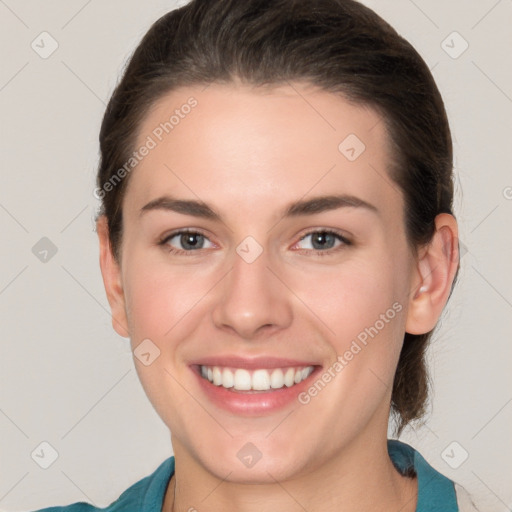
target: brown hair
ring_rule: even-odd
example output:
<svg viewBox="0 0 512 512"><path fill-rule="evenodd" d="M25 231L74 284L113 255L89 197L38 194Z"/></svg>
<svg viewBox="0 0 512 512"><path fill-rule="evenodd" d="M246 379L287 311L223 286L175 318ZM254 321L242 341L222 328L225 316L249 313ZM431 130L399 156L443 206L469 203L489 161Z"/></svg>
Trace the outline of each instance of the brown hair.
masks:
<svg viewBox="0 0 512 512"><path fill-rule="evenodd" d="M438 213L452 213L453 188L452 175L452 145L450 131L442 99L428 67L413 47L373 11L353 0L194 0L188 4L168 13L154 23L134 52L107 106L100 132L101 159L96 184L102 192L101 214L107 217L111 247L116 258L120 261L122 229L122 205L129 174L115 186L104 188L129 159L133 151L141 123L151 106L169 92L178 87L216 82L231 83L236 79L255 86L282 85L292 81L306 82L341 95L350 101L371 106L381 114L388 131L395 155L388 174L402 191L405 205L406 232L412 251L430 241L435 231L434 219ZM420 335L406 334L395 377L392 393L392 411L396 414L398 434L409 421L423 416L428 395L428 377L423 356L432 332Z"/></svg>

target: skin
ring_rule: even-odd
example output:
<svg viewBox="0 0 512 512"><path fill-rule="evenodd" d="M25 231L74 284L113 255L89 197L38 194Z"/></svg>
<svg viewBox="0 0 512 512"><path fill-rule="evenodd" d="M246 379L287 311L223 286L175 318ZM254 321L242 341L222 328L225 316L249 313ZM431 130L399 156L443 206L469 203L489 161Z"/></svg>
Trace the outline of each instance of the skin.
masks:
<svg viewBox="0 0 512 512"><path fill-rule="evenodd" d="M156 103L140 127L139 144L192 95L199 103L132 171L123 204L124 229L119 263L112 255L105 218L98 218L101 269L116 331L131 340L134 350L147 337L160 349L160 356L147 366L134 358L138 374L149 399L171 432L177 470L167 489L163 510L254 511L338 510L351 511L374 510L377 502L381 511L415 511L417 481L398 474L388 457L386 442L392 383L405 331L424 334L434 327L447 300L457 266L457 224L453 217L443 213L436 218L436 233L431 243L414 254L405 238L403 196L386 172L390 161L386 128L379 115L370 108L352 105L339 96L299 83L266 90L235 83L176 89ZM199 357L230 354L240 356L268 355L311 361L327 370L363 330L373 324L396 302L403 308L306 406L295 402L273 413L248 418L224 411L207 399L189 365ZM282 217L291 202L334 194L349 194L372 204L378 212L358 207L345 207L297 217ZM182 199L203 201L220 215L222 222L162 209L140 212L147 203L167 194ZM183 227L205 234L205 245L184 255L169 253L169 248L182 249L179 235L162 246L157 242ZM313 250L311 232L336 229L352 243L336 242L319 255ZM264 251L250 265L236 253L236 247L250 234ZM349 134L355 134L367 147L352 163L337 148ZM251 469L243 466L236 454L247 442L253 443L263 455Z"/></svg>

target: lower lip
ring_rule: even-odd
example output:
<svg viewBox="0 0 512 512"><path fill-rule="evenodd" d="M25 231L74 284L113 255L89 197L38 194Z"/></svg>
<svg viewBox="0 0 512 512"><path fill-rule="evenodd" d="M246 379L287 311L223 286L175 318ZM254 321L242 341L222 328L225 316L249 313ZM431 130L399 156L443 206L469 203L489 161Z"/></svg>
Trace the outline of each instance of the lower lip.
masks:
<svg viewBox="0 0 512 512"><path fill-rule="evenodd" d="M197 367L193 372L199 381L199 385L210 401L220 408L237 415L248 416L259 416L271 413L286 407L297 400L298 395L309 387L313 377L317 374L319 368L315 367L314 371L303 381L290 387L284 387L276 390L268 391L262 391L242 392L232 391L222 386L217 386L201 376Z"/></svg>

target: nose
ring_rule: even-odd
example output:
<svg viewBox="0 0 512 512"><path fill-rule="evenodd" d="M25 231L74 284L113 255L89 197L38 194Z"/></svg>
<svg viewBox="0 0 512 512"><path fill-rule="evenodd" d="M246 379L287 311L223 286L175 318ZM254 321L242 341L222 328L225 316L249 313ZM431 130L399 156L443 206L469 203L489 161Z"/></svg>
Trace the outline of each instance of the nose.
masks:
<svg viewBox="0 0 512 512"><path fill-rule="evenodd" d="M228 331L247 341L255 341L263 337L267 337L276 332L287 327L291 324L293 316L290 292L276 276L275 268L270 269L270 263L267 251L263 250L262 254L254 261L249 263L237 254L234 255L232 268L216 291L217 295L213 315L213 321L217 328Z"/></svg>

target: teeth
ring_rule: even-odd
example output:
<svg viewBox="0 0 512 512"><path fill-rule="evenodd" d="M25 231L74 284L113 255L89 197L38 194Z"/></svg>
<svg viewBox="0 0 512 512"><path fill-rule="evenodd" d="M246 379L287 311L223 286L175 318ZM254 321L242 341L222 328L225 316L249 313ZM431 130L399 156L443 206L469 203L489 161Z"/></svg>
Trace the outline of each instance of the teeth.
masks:
<svg viewBox="0 0 512 512"><path fill-rule="evenodd" d="M313 368L311 367L307 367L302 370L302 379L300 380L305 380L311 373L313 370Z"/></svg>
<svg viewBox="0 0 512 512"><path fill-rule="evenodd" d="M214 367L213 370L213 383L218 386L222 384L223 380L222 372L221 371L218 367Z"/></svg>
<svg viewBox="0 0 512 512"><path fill-rule="evenodd" d="M267 391L271 389L280 389L285 386L290 387L303 381L313 372L313 366L294 368L258 369L251 372L245 369L236 369L224 368L216 366L213 367L201 366L200 369L201 376L217 386L221 386L239 391Z"/></svg>
<svg viewBox="0 0 512 512"><path fill-rule="evenodd" d="M288 387L289 387L293 386L294 382L295 370L292 368L288 368L284 377L284 384Z"/></svg>
<svg viewBox="0 0 512 512"><path fill-rule="evenodd" d="M230 388L234 386L234 376L230 369L225 368L222 373L222 383L223 387L228 388Z"/></svg>
<svg viewBox="0 0 512 512"><path fill-rule="evenodd" d="M272 373L270 377L270 387L274 389L278 389L283 387L284 385L284 375L282 370L280 369L275 369Z"/></svg>
<svg viewBox="0 0 512 512"><path fill-rule="evenodd" d="M237 390L251 390L251 375L247 370L243 369L236 369L234 376L234 388Z"/></svg>
<svg viewBox="0 0 512 512"><path fill-rule="evenodd" d="M255 390L270 390L270 380L271 378L267 370L260 369L255 371L252 376L252 388Z"/></svg>

